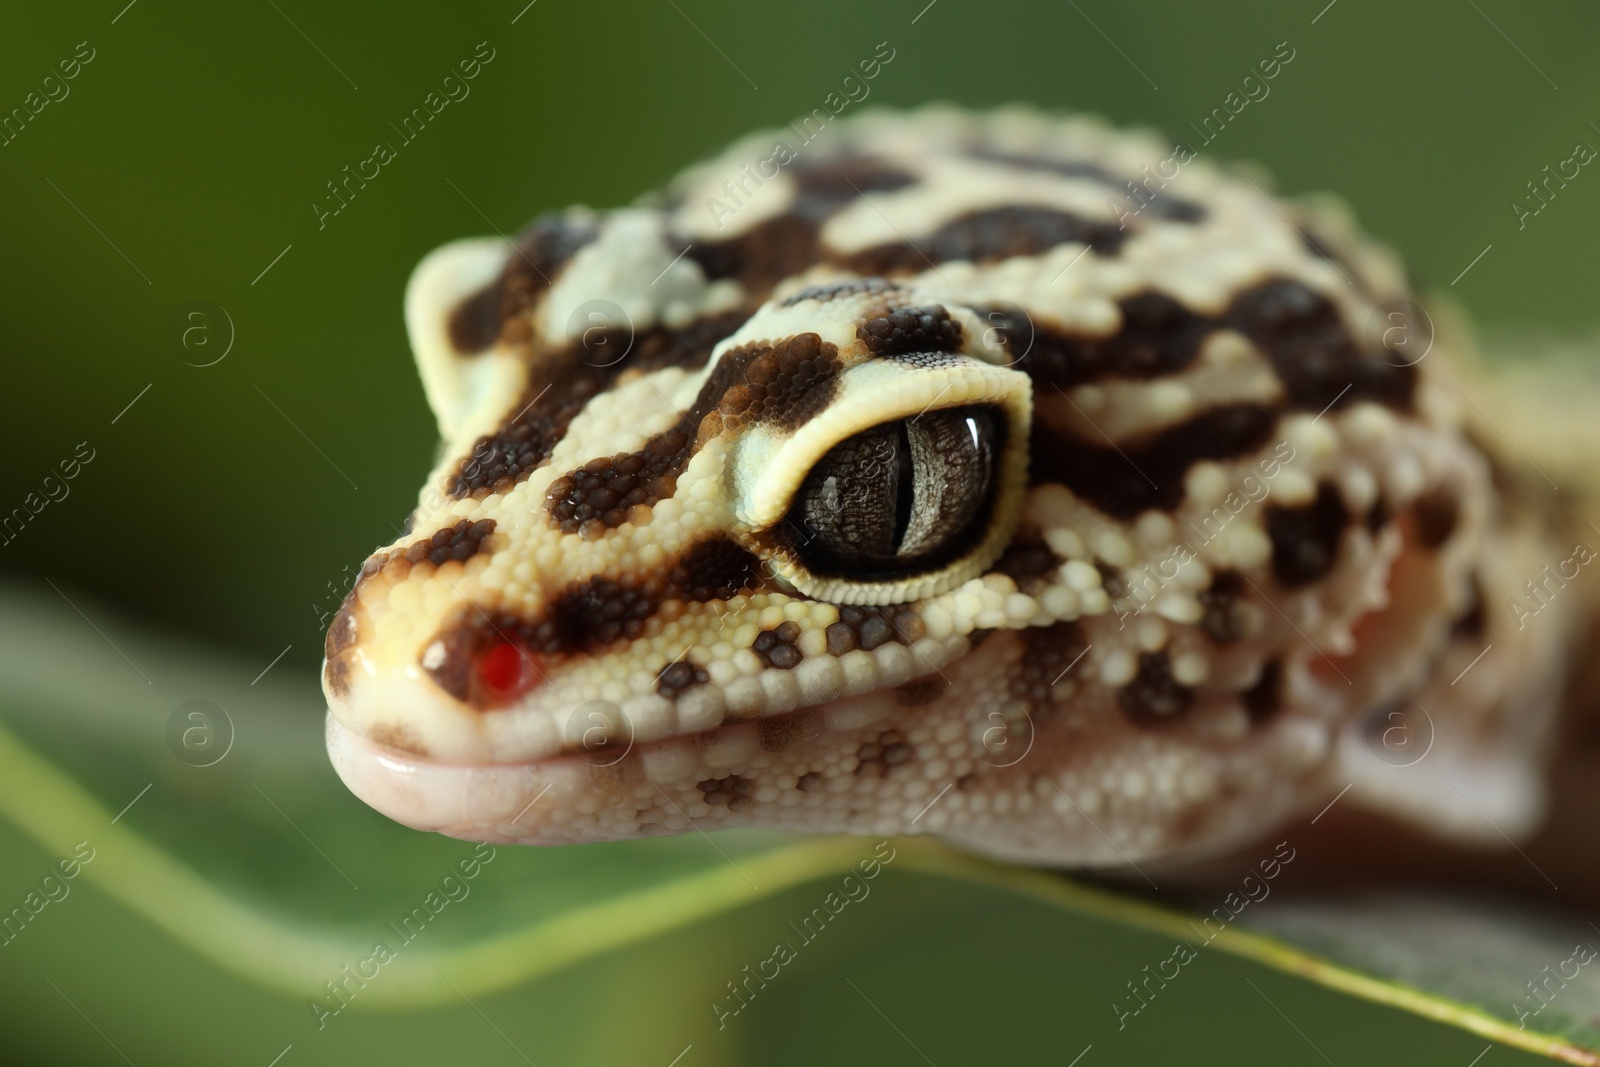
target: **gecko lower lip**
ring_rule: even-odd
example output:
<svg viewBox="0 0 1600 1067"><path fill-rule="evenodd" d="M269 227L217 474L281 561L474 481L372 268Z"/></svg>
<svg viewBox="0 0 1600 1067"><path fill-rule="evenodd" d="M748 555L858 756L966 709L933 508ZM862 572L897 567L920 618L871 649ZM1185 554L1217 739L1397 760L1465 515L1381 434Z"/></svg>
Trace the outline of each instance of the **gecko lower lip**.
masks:
<svg viewBox="0 0 1600 1067"><path fill-rule="evenodd" d="M370 807L407 826L475 840L517 841L538 824L536 803L547 792L580 787L592 770L583 760L559 758L510 764L444 764L383 748L345 727L330 712L326 721L326 743L331 763L345 785Z"/></svg>

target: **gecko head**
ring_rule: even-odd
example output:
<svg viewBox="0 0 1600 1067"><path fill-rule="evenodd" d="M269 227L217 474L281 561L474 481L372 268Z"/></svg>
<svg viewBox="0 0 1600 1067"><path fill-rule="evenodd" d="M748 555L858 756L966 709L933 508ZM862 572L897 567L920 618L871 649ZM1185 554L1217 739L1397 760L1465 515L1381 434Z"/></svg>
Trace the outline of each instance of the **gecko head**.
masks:
<svg viewBox="0 0 1600 1067"><path fill-rule="evenodd" d="M1396 267L1333 214L1317 216L1313 242L1255 188L1191 161L1181 192L1108 224L1093 215L1160 146L1075 120L931 113L844 121L737 208L703 213L760 138L685 176L651 207L545 216L517 240L452 243L423 260L406 292L407 328L444 446L403 534L370 557L329 629L324 669L330 758L352 791L399 822L472 839L558 845L741 826L816 832L932 833L1002 856L1087 865L1214 851L1264 832L1352 781L1369 712L1421 693L1453 657L1519 641L1472 607L1504 555L1485 554L1493 498L1485 461L1463 436L1439 358L1407 362L1361 331L1382 297L1406 293ZM1487 684L1478 700L1487 716L1505 692Z"/></svg>
<svg viewBox="0 0 1600 1067"><path fill-rule="evenodd" d="M951 680L946 670L993 629L1044 620L1044 609L994 568L1012 542L1026 488L1031 381L1011 365L1003 334L971 308L876 277L796 287L748 312L709 315L682 328L596 325L581 314L570 333L544 325L518 344L501 334L476 353L463 334L486 288L498 306L524 260L502 244L473 242L446 247L421 264L408 291L408 322L447 446L405 534L370 557L329 631L324 676L334 763L359 795L405 823L464 835L557 843L680 831L713 807L735 819L769 791L801 795L827 776L854 783L863 746L877 744L880 771L902 758L909 732L891 721L939 698ZM836 803L793 824L822 829L862 823ZM959 743L993 730L981 709ZM549 786L547 802L513 818Z"/></svg>

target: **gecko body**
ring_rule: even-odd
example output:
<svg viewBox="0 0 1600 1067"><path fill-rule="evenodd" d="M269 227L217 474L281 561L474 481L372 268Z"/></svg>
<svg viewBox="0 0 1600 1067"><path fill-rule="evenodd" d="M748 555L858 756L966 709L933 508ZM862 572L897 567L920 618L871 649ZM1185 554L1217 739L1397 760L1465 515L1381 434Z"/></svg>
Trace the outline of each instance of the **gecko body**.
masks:
<svg viewBox="0 0 1600 1067"><path fill-rule="evenodd" d="M1142 133L1022 110L978 114L938 108L842 120L799 151L775 152L775 135L749 137L634 207L542 215L516 240L459 241L427 257L407 289L407 324L444 445L404 535L371 557L329 631L324 675L332 762L355 793L402 823L472 839L557 845L742 826L806 832L927 833L1003 858L1090 867L1211 854L1264 834L1340 793L1449 838L1526 833L1541 812L1538 760L1563 672L1560 598L1543 642L1501 606L1547 563L1569 555L1483 448L1447 329L1422 337L1401 267L1331 206L1278 200L1253 179ZM1426 733L1427 759L1395 758L1395 723Z"/></svg>

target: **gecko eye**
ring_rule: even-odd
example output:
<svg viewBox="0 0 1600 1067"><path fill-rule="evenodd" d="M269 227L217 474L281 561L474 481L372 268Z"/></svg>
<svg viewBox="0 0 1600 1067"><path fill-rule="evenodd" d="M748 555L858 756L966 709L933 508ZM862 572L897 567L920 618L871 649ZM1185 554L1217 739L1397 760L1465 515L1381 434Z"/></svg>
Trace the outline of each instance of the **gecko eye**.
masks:
<svg viewBox="0 0 1600 1067"><path fill-rule="evenodd" d="M992 506L998 458L1003 451L1005 420L999 411L982 405L927 411L911 418L878 424L841 441L815 463L794 498L787 519L797 557L813 572L862 579L893 576L940 566L970 548L983 535Z"/></svg>

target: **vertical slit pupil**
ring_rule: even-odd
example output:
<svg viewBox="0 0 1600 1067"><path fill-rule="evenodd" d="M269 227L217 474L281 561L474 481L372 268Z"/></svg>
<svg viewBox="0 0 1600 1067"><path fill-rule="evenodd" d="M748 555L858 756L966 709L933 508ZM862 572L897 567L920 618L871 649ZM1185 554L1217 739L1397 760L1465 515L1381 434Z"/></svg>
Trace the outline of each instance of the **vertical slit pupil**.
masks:
<svg viewBox="0 0 1600 1067"><path fill-rule="evenodd" d="M895 552L899 551L910 522L916 495L915 475L907 421L903 421L897 426L896 445L896 498L895 523L891 543Z"/></svg>

